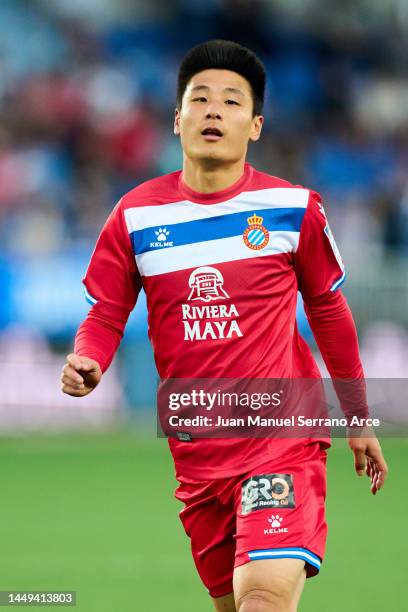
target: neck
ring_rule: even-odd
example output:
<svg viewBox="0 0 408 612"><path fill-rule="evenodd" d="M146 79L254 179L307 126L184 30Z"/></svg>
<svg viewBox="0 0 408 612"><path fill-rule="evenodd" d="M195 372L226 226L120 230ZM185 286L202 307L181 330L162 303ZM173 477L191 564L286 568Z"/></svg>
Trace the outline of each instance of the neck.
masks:
<svg viewBox="0 0 408 612"><path fill-rule="evenodd" d="M240 179L244 172L245 159L242 159L237 162L226 164L199 164L184 156L183 165L183 180L186 185L194 191L202 193L212 193L226 189L232 185Z"/></svg>

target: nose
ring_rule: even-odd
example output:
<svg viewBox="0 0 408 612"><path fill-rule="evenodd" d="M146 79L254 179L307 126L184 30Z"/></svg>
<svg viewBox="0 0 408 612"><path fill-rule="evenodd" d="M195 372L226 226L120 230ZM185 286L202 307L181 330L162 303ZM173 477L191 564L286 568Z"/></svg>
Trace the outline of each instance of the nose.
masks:
<svg viewBox="0 0 408 612"><path fill-rule="evenodd" d="M222 120L222 105L218 99L208 99L205 110L206 118L208 120Z"/></svg>
<svg viewBox="0 0 408 612"><path fill-rule="evenodd" d="M206 114L206 119L216 119L221 120L222 118L222 117L219 111L212 110L208 110Z"/></svg>

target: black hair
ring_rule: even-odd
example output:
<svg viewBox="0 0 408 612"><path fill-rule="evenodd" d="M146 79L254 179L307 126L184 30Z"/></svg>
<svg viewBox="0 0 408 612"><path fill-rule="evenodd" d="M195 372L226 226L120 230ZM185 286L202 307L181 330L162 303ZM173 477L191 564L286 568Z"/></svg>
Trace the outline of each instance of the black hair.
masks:
<svg viewBox="0 0 408 612"><path fill-rule="evenodd" d="M206 69L225 69L238 73L248 81L251 87L254 106L253 111L253 116L262 114L266 79L265 67L259 58L249 49L234 42L219 39L205 42L190 49L181 62L178 75L177 96L177 107L181 108L182 100L185 90L189 82L194 75Z"/></svg>

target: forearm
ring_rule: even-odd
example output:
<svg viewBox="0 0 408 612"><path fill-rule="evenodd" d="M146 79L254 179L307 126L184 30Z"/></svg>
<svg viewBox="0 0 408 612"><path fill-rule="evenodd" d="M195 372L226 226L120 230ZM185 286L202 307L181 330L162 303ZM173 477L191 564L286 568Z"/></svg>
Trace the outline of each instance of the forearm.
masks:
<svg viewBox="0 0 408 612"><path fill-rule="evenodd" d="M341 291L329 292L321 296L305 301L305 311L318 346L331 377L343 410L347 416L356 415L360 417L366 417L368 413L364 375L359 353L357 332L351 312L346 300Z"/></svg>
<svg viewBox="0 0 408 612"><path fill-rule="evenodd" d="M85 320L78 329L75 339L74 352L78 355L88 357L98 362L101 368L102 372L105 372L111 363L122 338L129 314L129 312L99 302L93 306Z"/></svg>

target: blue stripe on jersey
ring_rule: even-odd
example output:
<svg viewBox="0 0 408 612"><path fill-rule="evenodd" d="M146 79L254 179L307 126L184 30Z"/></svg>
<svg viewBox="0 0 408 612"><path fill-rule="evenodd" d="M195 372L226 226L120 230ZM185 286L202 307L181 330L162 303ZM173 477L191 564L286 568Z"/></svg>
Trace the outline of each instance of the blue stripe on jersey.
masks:
<svg viewBox="0 0 408 612"><path fill-rule="evenodd" d="M227 238L243 234L248 225L247 219L254 213L245 211L186 222L163 226L157 226L131 232L131 238L135 254L139 255L145 252L190 244L194 243ZM269 231L299 231L306 208L271 208L253 211L258 215L263 217L262 225ZM168 233L166 241L159 242L156 233L160 229L165 229ZM261 243L264 238L262 231L254 244Z"/></svg>
<svg viewBox="0 0 408 612"><path fill-rule="evenodd" d="M86 301L90 304L93 305L97 303L97 300L90 294L85 286L83 288L85 296Z"/></svg>
<svg viewBox="0 0 408 612"><path fill-rule="evenodd" d="M330 290L330 291L334 292L335 291L342 285L345 280L346 276L346 272L344 271L342 275L332 286Z"/></svg>

